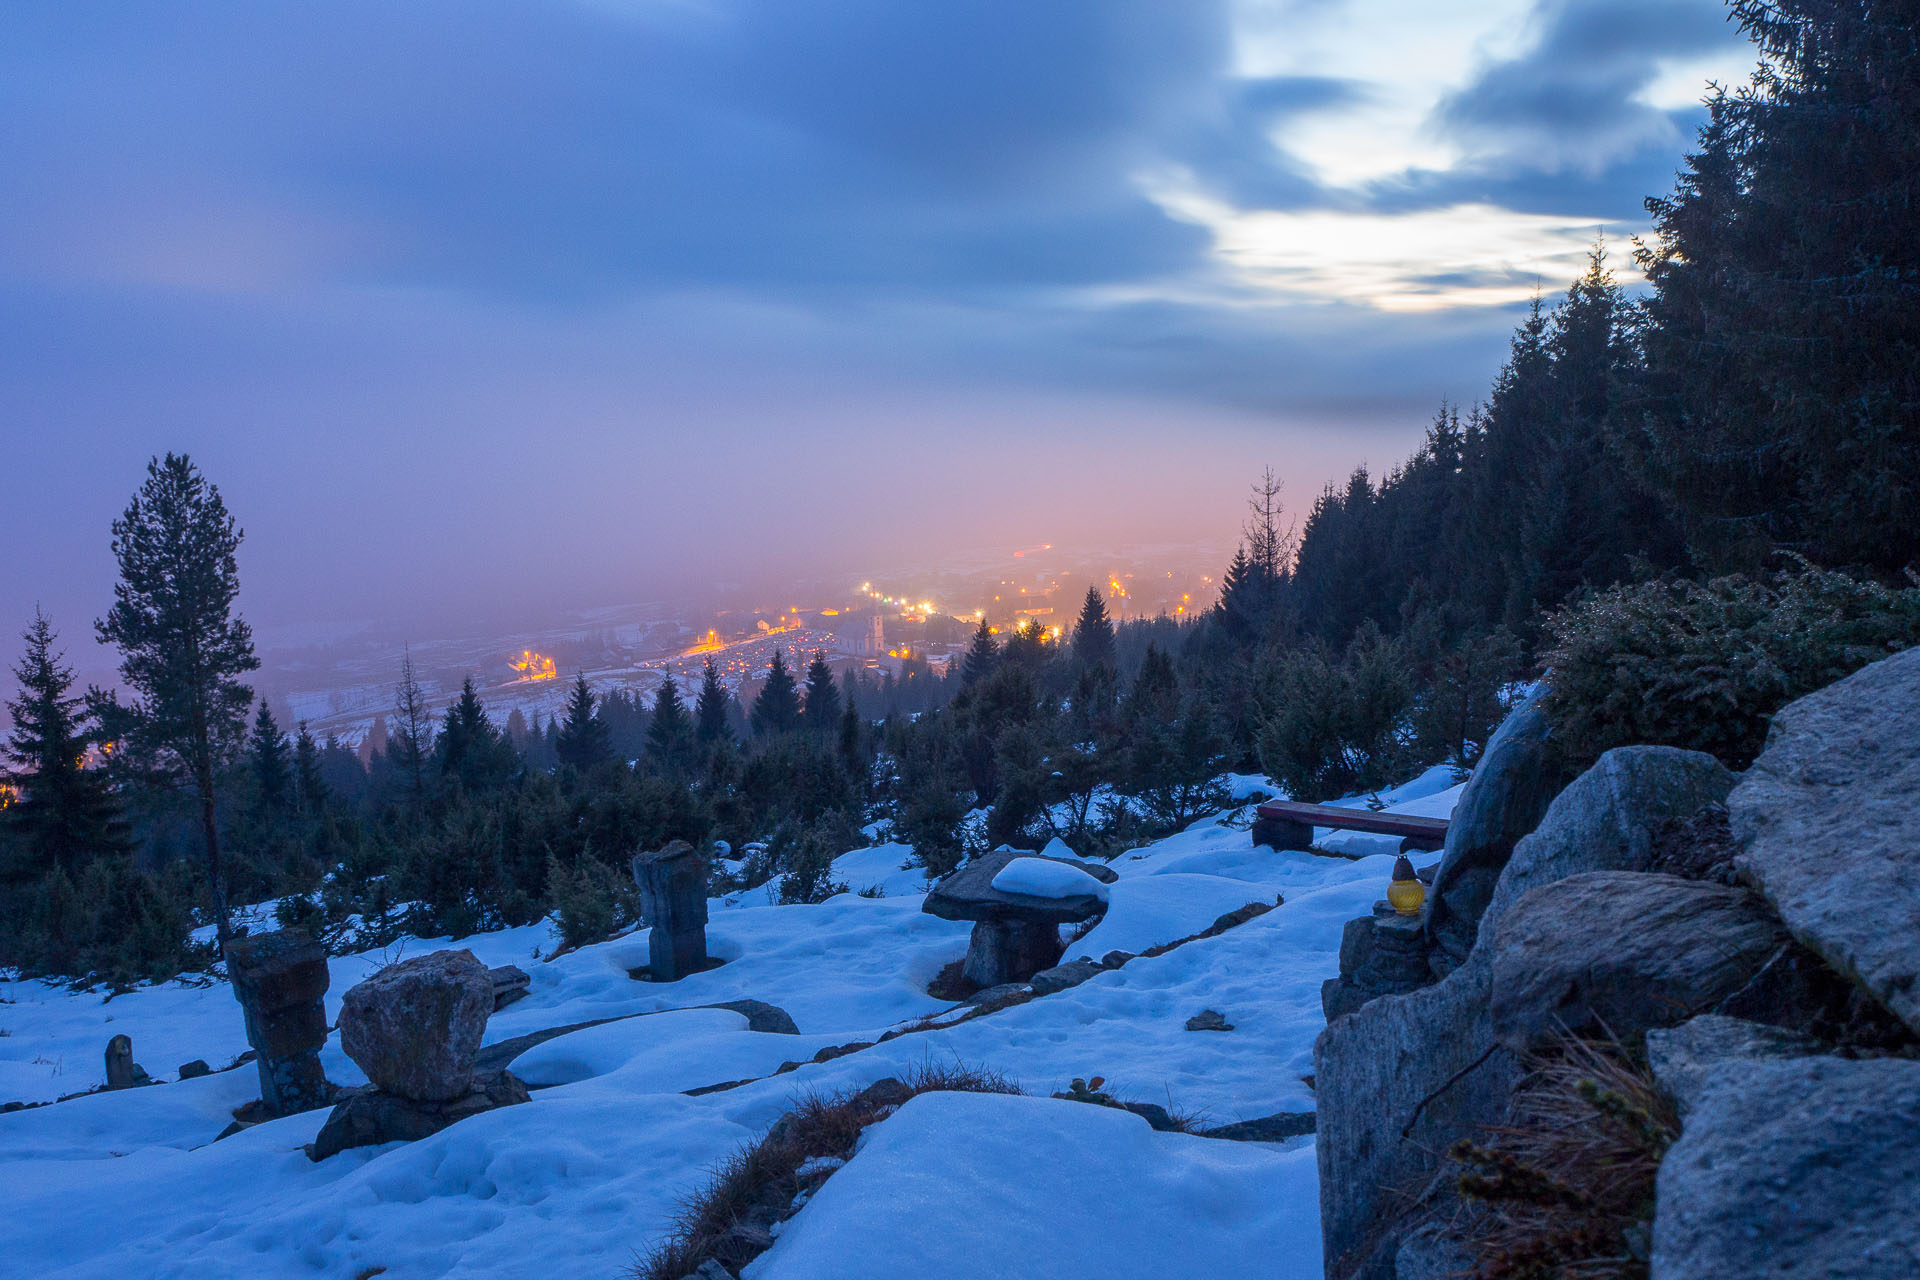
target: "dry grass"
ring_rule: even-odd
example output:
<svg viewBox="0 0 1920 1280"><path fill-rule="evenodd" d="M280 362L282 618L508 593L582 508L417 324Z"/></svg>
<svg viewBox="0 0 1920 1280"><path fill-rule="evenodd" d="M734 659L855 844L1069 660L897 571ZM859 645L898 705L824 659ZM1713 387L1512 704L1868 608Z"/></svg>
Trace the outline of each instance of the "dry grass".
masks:
<svg viewBox="0 0 1920 1280"><path fill-rule="evenodd" d="M929 1062L914 1069L896 1090L872 1089L828 1096L802 1095L762 1139L739 1150L711 1173L705 1186L686 1201L668 1239L628 1271L633 1280L683 1280L710 1257L736 1273L771 1244L770 1226L796 1212L795 1198L818 1187L831 1173L799 1174L800 1167L813 1157L850 1158L861 1131L912 1096L927 1092L1021 1093L1019 1087L993 1072Z"/></svg>
<svg viewBox="0 0 1920 1280"><path fill-rule="evenodd" d="M1459 1231L1478 1260L1474 1280L1640 1280L1648 1275L1648 1231L1654 1207L1654 1184L1660 1160L1679 1132L1678 1118L1645 1069L1617 1043L1565 1037L1556 1052L1537 1058L1514 1096L1511 1123L1490 1131L1490 1146L1460 1141L1450 1155L1464 1167L1457 1185L1472 1207Z"/></svg>

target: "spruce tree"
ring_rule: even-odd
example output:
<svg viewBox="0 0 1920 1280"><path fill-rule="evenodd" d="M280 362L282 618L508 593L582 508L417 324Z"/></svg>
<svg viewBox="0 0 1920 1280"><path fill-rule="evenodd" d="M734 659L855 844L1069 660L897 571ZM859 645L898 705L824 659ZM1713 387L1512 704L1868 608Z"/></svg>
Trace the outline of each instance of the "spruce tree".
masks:
<svg viewBox="0 0 1920 1280"><path fill-rule="evenodd" d="M840 698L837 684L826 662L823 652L816 651L807 670L802 715L803 723L811 733L823 738L837 730L840 715Z"/></svg>
<svg viewBox="0 0 1920 1280"><path fill-rule="evenodd" d="M694 725L680 696L675 679L669 673L655 696L646 737L649 756L663 772L676 773L689 763L694 741Z"/></svg>
<svg viewBox="0 0 1920 1280"><path fill-rule="evenodd" d="M442 777L459 779L468 790L483 789L504 780L510 769L508 750L478 697L471 676L463 681L461 695L447 711L436 747Z"/></svg>
<svg viewBox="0 0 1920 1280"><path fill-rule="evenodd" d="M729 720L729 693L720 680L714 663L709 658L705 664L702 682L695 707L695 741L704 752L731 739L733 735Z"/></svg>
<svg viewBox="0 0 1920 1280"><path fill-rule="evenodd" d="M554 741L555 752L560 764L585 772L614 759L609 728L595 713L595 699L582 674L576 676L576 684L568 700L564 721Z"/></svg>
<svg viewBox="0 0 1920 1280"><path fill-rule="evenodd" d="M387 757L401 777L411 807L417 812L424 807L427 790L427 768L432 736L430 710L425 693L416 678L409 651L403 654L401 677L395 689L395 724L388 734L386 751Z"/></svg>
<svg viewBox="0 0 1920 1280"><path fill-rule="evenodd" d="M999 661L1000 651L984 616L979 623L965 656L962 671L963 686L971 687L990 674Z"/></svg>
<svg viewBox="0 0 1920 1280"><path fill-rule="evenodd" d="M85 757L93 739L80 697L71 693L74 675L54 649L55 633L48 618L36 608L34 621L23 635L28 647L15 670L20 695L6 704L14 726L2 754L11 767L0 774L14 788L18 799L3 812L8 824L22 837L37 867L45 873L61 867L71 872L92 858L129 852L129 830L104 770L86 767Z"/></svg>
<svg viewBox="0 0 1920 1280"><path fill-rule="evenodd" d="M263 697L260 701L248 743L248 763L260 802L268 814L277 814L283 811L290 797L292 776L287 743L266 701Z"/></svg>
<svg viewBox="0 0 1920 1280"><path fill-rule="evenodd" d="M750 714L751 727L756 735L771 736L791 731L799 726L801 709L795 681L785 661L782 650L775 648L765 683L753 703Z"/></svg>
<svg viewBox="0 0 1920 1280"><path fill-rule="evenodd" d="M1108 616L1103 597L1090 585L1073 632L1073 657L1081 667L1115 669L1117 649L1114 627Z"/></svg>
<svg viewBox="0 0 1920 1280"><path fill-rule="evenodd" d="M293 778L296 803L304 816L313 817L323 812L330 797L330 791L321 773L320 751L306 723L303 719L298 725L293 757Z"/></svg>
<svg viewBox="0 0 1920 1280"><path fill-rule="evenodd" d="M117 645L122 653L121 676L136 698L130 705L104 704L123 728L135 757L161 773L188 782L196 793L217 933L223 951L232 937L216 818L215 778L243 736L252 693L239 677L259 666L247 624L231 612L239 589L236 554L242 535L219 495L184 455L169 454L149 462L147 479L111 530L120 574L111 611L95 625L101 642Z"/></svg>

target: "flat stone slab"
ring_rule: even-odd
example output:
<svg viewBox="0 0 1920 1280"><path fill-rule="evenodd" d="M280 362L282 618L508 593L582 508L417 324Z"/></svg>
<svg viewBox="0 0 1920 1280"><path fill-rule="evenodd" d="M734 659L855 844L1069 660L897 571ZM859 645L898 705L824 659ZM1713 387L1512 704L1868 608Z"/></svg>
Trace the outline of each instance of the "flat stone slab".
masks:
<svg viewBox="0 0 1920 1280"><path fill-rule="evenodd" d="M682 1012L687 1009L669 1009L622 1015L549 1028L485 1046L477 1057L475 1071L483 1075L505 1070L515 1058L533 1047L564 1035L613 1022L665 1013ZM776 1034L799 1035L798 1027L784 1009L763 1001L745 999L691 1007L725 1009L740 1013L747 1017L749 1031Z"/></svg>
<svg viewBox="0 0 1920 1280"><path fill-rule="evenodd" d="M980 856L941 879L925 897L922 910L939 918L958 921L1019 923L1039 925L1077 923L1105 912L1108 903L1095 891L1063 897L1044 897L995 889L992 880L1014 859L1043 857L1015 851L1000 851ZM1108 867L1057 858L1042 859L1076 868L1102 884L1114 882L1119 877Z"/></svg>
<svg viewBox="0 0 1920 1280"><path fill-rule="evenodd" d="M1882 660L1786 707L1776 716L1765 748L1728 800L1733 835L1744 848L1735 865L1758 885L1798 939L1872 994L1913 1030L1920 1031L1920 947L1915 946L1915 924L1920 918L1920 713L1920 647Z"/></svg>
<svg viewBox="0 0 1920 1280"><path fill-rule="evenodd" d="M1704 1280L1717 1277L1801 1277L1824 1280L1909 1280L1920 1273L1920 1082L1920 1062L1900 1059L1849 1060L1813 1056L1788 1061L1733 1061L1711 1072L1658 1172L1651 1266L1652 1280Z"/></svg>

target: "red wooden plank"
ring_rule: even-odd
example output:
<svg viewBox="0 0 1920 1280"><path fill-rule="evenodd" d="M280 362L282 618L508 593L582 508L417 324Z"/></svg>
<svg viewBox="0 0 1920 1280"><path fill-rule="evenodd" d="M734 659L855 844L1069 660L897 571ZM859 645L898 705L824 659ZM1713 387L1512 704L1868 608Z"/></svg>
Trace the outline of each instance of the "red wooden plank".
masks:
<svg viewBox="0 0 1920 1280"><path fill-rule="evenodd" d="M1259 805L1257 812L1260 817L1302 823L1315 826L1391 835L1444 838L1449 823L1446 819L1379 812L1299 802L1275 801Z"/></svg>

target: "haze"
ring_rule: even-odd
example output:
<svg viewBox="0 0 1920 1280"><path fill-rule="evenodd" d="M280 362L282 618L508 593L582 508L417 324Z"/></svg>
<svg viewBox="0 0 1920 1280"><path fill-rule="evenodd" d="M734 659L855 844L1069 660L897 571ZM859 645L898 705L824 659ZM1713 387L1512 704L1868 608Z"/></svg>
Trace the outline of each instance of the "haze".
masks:
<svg viewBox="0 0 1920 1280"><path fill-rule="evenodd" d="M1297 506L1359 462L1389 466L1413 444L1437 401L1483 397L1529 296L1563 289L1598 232L1622 250L1690 143L1706 81L1743 75L1750 55L1714 0L1129 0L928 4L888 0L545 0L293 5L226 0L160 6L15 0L0 11L0 161L9 177L0 210L0 420L7 473L0 519L0 625L12 636L42 604L77 651L111 596L108 527L156 451L192 453L245 526L242 610L263 629L382 618L424 635L498 618L748 584L876 572L993 546L1232 541L1248 480L1273 464Z"/></svg>

